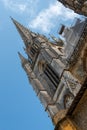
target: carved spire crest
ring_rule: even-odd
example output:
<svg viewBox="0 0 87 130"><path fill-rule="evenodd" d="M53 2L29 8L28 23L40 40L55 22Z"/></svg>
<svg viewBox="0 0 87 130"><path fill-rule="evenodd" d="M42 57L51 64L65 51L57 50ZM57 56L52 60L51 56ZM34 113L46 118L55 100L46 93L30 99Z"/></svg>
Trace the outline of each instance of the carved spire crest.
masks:
<svg viewBox="0 0 87 130"><path fill-rule="evenodd" d="M11 18L19 33L22 38L22 39L24 42L26 47L30 44L34 43L33 42L32 35L31 36L31 31L18 22L14 19L12 18Z"/></svg>

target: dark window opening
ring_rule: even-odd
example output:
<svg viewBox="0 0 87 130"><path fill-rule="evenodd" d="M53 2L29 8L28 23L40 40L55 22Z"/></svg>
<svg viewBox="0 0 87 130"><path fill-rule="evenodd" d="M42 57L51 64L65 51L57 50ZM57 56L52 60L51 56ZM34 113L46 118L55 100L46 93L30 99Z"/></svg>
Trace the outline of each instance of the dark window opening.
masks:
<svg viewBox="0 0 87 130"><path fill-rule="evenodd" d="M35 54L35 50L32 46L31 49L31 53L33 57Z"/></svg>
<svg viewBox="0 0 87 130"><path fill-rule="evenodd" d="M31 55L34 56L38 51L38 45L34 44L31 48Z"/></svg>
<svg viewBox="0 0 87 130"><path fill-rule="evenodd" d="M28 54L28 60L30 64L32 64L32 60Z"/></svg>
<svg viewBox="0 0 87 130"><path fill-rule="evenodd" d="M34 44L34 47L37 53L38 50L38 45L36 44Z"/></svg>
<svg viewBox="0 0 87 130"><path fill-rule="evenodd" d="M44 72L48 78L49 78L51 82L55 87L56 89L59 83L59 76L58 75L49 64L47 64L44 70Z"/></svg>

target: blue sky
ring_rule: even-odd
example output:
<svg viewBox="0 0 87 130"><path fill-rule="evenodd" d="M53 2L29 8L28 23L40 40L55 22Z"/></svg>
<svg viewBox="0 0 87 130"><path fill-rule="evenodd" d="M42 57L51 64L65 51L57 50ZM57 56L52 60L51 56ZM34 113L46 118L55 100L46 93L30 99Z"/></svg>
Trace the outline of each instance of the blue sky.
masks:
<svg viewBox="0 0 87 130"><path fill-rule="evenodd" d="M23 53L25 56L23 49L24 44L23 43L17 31L10 18L10 16L11 16L27 27L36 32L47 35L52 34L57 36L57 32L59 27L61 23L68 25L72 24L75 17L79 17L80 16L76 14L68 9L66 9L59 3L55 0L34 0L34 4L32 0L20 0L0 0L0 130L49 130L53 130L54 127L51 121L37 97L30 84L29 83L26 75L20 64L20 60L17 53L19 51Z"/></svg>

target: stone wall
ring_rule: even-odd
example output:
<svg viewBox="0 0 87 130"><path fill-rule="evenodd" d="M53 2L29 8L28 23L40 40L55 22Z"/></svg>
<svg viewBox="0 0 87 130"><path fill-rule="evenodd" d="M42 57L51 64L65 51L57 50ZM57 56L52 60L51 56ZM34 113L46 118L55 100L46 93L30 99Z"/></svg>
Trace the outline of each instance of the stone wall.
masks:
<svg viewBox="0 0 87 130"><path fill-rule="evenodd" d="M59 0L62 4L68 8L72 9L73 10L77 13L87 16L87 0Z"/></svg>
<svg viewBox="0 0 87 130"><path fill-rule="evenodd" d="M87 130L87 89L84 94L76 108L74 112L72 117L75 122L79 127L81 130Z"/></svg>

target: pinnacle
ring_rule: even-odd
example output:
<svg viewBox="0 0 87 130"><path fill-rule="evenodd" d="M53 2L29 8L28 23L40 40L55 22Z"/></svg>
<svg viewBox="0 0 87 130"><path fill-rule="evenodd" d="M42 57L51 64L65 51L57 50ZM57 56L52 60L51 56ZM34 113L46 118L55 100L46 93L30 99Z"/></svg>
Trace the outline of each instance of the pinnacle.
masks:
<svg viewBox="0 0 87 130"><path fill-rule="evenodd" d="M15 19L10 16L10 17L12 21L15 25L18 23Z"/></svg>
<svg viewBox="0 0 87 130"><path fill-rule="evenodd" d="M13 17L10 16L11 20L13 21L14 20Z"/></svg>
<svg viewBox="0 0 87 130"><path fill-rule="evenodd" d="M22 55L19 51L18 54L21 60L21 62L24 66L25 63L28 63L28 60L23 56Z"/></svg>
<svg viewBox="0 0 87 130"><path fill-rule="evenodd" d="M28 43L32 43L32 38L31 31L27 28L25 27L21 24L11 17L11 19L16 27L16 28L18 31L21 37L24 42L26 47L28 46Z"/></svg>

